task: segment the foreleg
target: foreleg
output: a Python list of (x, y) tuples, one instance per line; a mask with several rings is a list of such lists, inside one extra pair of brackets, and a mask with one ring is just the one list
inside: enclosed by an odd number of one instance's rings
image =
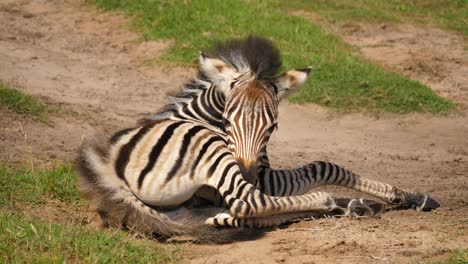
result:
[(312, 211), (297, 212), (273, 215), (264, 217), (252, 218), (242, 218), (234, 217), (228, 209), (220, 208), (207, 208), (199, 209), (197, 214), (201, 213), (206, 216), (211, 216), (204, 222), (209, 225), (226, 227), (249, 228), (263, 228), (274, 227), (297, 220), (323, 217), (324, 215), (335, 216), (369, 217), (372, 217), (380, 213), (385, 209), (385, 205), (371, 200), (359, 199), (336, 199), (336, 204), (339, 206), (333, 210), (319, 211), (318, 210)]
[(242, 176), (239, 168), (236, 163), (230, 163), (230, 165), (224, 166), (219, 166), (217, 171), (207, 180), (207, 185), (216, 188), (221, 195), (227, 206), (235, 217), (244, 218), (261, 217), (285, 213), (315, 210), (333, 210), (336, 206), (334, 200), (330, 194), (323, 192), (318, 192), (310, 193), (300, 196), (280, 197), (270, 196), (265, 194), (259, 190), (253, 185), (244, 180)]

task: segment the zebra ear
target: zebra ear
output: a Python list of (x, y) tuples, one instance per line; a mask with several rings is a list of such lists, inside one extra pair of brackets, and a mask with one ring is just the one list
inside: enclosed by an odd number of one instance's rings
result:
[(304, 84), (312, 70), (311, 66), (303, 69), (298, 69), (290, 70), (284, 73), (275, 79), (278, 90), (278, 98), (281, 99), (288, 96), (292, 92)]
[(229, 81), (234, 78), (235, 73), (235, 69), (231, 66), (220, 59), (208, 57), (200, 51), (199, 61), (200, 65), (200, 70), (203, 74), (205, 76), (211, 81), (216, 84), (219, 84), (226, 81)]

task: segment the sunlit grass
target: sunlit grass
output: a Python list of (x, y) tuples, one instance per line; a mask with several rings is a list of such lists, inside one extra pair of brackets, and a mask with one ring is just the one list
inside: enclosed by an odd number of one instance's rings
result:
[(179, 250), (177, 246), (163, 245), (149, 239), (136, 239), (128, 233), (120, 230), (109, 229), (105, 230), (89, 230), (80, 225), (80, 221), (61, 221), (52, 223), (36, 219), (29, 214), (31, 209), (46, 207), (55, 200), (61, 201), (63, 206), (75, 207), (78, 212), (87, 206), (80, 202), (79, 195), (76, 185), (76, 176), (72, 166), (63, 166), (53, 169), (37, 171), (31, 169), (19, 168), (1, 162), (0, 167), (0, 263), (77, 263), (172, 263), (181, 261)]
[(426, 0), (422, 1), (418, 0), (340, 0), (316, 0), (312, 1), (306, 0), (299, 0), (283, 1), (275, 0), (278, 5), (284, 8), (297, 9), (301, 9), (317, 13), (332, 22), (349, 21), (372, 22), (397, 22), (416, 23), (441, 27), (459, 32), (464, 34), (468, 34), (468, 1), (464, 0)]
[(10, 165), (0, 165), (0, 206), (8, 207), (16, 203), (45, 203), (49, 199), (57, 199), (63, 202), (71, 203), (75, 203), (79, 201), (79, 196), (76, 184), (76, 176), (71, 166), (64, 166), (53, 169), (41, 171), (34, 171), (23, 168), (16, 168)]
[(14, 213), (0, 212), (0, 261), (4, 263), (175, 263), (180, 261), (177, 247), (168, 245), (159, 245), (153, 241), (132, 239), (123, 232), (118, 230), (95, 231), (87, 230), (82, 227), (63, 224), (40, 222), (32, 220), (28, 217)]
[(91, 0), (99, 7), (105, 10), (117, 9), (122, 10), (131, 17), (133, 26), (141, 31), (146, 39), (154, 39), (175, 40), (174, 45), (158, 60), (186, 65), (195, 65), (199, 50), (207, 51), (215, 42), (235, 37), (243, 37), (252, 34), (265, 36), (273, 40), (282, 52), (285, 70), (291, 68), (311, 65), (314, 69), (311, 80), (290, 100), (297, 103), (316, 103), (342, 112), (363, 111), (399, 113), (403, 114), (413, 112), (446, 113), (455, 107), (453, 103), (436, 95), (433, 91), (421, 83), (409, 80), (399, 75), (387, 72), (381, 68), (353, 55), (353, 48), (334, 35), (327, 34), (318, 26), (311, 23), (300, 17), (291, 16), (275, 1), (248, 1), (236, 0), (228, 1), (206, 0), (179, 1), (129, 0)]
[(12, 88), (4, 84), (0, 83), (0, 105), (8, 108), (17, 113), (31, 116), (36, 117), (42, 117), (47, 108), (46, 105), (39, 102), (34, 98), (17, 89)]

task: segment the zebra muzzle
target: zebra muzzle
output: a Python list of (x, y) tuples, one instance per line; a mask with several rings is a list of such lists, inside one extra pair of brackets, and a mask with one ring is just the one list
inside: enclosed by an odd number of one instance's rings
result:
[(244, 179), (248, 182), (253, 184), (256, 182), (257, 176), (257, 170), (256, 161), (247, 161), (243, 159), (238, 159), (238, 163), (242, 174)]

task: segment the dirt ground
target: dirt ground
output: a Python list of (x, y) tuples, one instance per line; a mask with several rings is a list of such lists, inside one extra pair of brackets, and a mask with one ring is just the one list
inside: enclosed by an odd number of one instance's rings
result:
[[(359, 263), (389, 263), (430, 262), (449, 258), (451, 248), (468, 248), (468, 73), (468, 54), (463, 37), (450, 32), (420, 26), (383, 24), (375, 25), (349, 23), (340, 26), (339, 31), (345, 40), (359, 48), (362, 55), (388, 69), (425, 83), (442, 96), (452, 99), (459, 104), (460, 113), (445, 117), (416, 114), (375, 118), (361, 113), (335, 117), (320, 106), (283, 104), (280, 109), (280, 128), (272, 138), (269, 150), (273, 166), (288, 168), (296, 167), (314, 160), (334, 161), (362, 175), (410, 189), (429, 193), (441, 203), (441, 208), (429, 213), (410, 211), (394, 211), (373, 219), (320, 219), (294, 223), (287, 227), (267, 232), (262, 238), (223, 245), (183, 244), (184, 252), (193, 263)], [(140, 35), (128, 29), (128, 20), (118, 13), (101, 13), (79, 1), (69, 0), (4, 0), (0, 5), (0, 81), (15, 86), (65, 111), (49, 114), (49, 123), (44, 123), (14, 114), (5, 109), (0, 109), (0, 160), (26, 165), (35, 164), (43, 167), (72, 160), (83, 137), (102, 130), (110, 131), (132, 125), (140, 118), (154, 112), (165, 103), (164, 94), (178, 88), (194, 74), (194, 70), (178, 68), (167, 71), (147, 62), (161, 54), (171, 42), (139, 41)], [(326, 188), (340, 196), (361, 196), (354, 192), (342, 189)], [(57, 214), (67, 211), (51, 209)]]

